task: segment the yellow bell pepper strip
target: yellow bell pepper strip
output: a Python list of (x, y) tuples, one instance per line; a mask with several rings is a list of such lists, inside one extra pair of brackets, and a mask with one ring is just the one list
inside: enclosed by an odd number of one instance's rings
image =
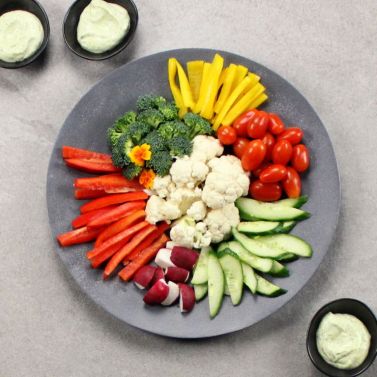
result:
[(251, 80), (248, 76), (242, 80), (232, 92), (228, 98), (225, 102), (224, 105), (218, 114), (215, 122), (213, 125), (214, 130), (216, 131), (222, 123), (223, 120), (230, 109), (246, 86), (248, 86)]
[(247, 74), (248, 72), (248, 68), (244, 66), (240, 65), (238, 65), (236, 74), (232, 87), (232, 91), (236, 88), (238, 84), (242, 81)]
[(179, 116), (182, 118), (185, 114), (187, 112), (187, 108), (184, 104), (183, 100), (182, 95), (178, 86), (176, 83), (175, 79), (177, 72), (177, 62), (175, 58), (170, 58), (168, 61), (168, 78), (170, 87), (174, 100), (176, 104), (179, 109)]
[(204, 65), (204, 61), (191, 61), (187, 62), (187, 68), (188, 78), (193, 98), (195, 102), (197, 101), (199, 97), (200, 87), (202, 79)]
[(253, 73), (249, 72), (248, 75), (249, 78), (250, 76), (251, 81), (249, 85), (244, 89), (235, 102), (236, 103), (248, 92), (260, 81), (260, 77), (257, 75)]
[(214, 58), (211, 65), (208, 75), (208, 79), (206, 83), (205, 97), (204, 98), (203, 106), (200, 113), (201, 116), (207, 119), (211, 119), (213, 115), (213, 109), (215, 101), (217, 96), (218, 90), (218, 84), (221, 73), (223, 69), (224, 60), (219, 54), (215, 54)]
[(218, 88), (217, 90), (218, 92), (224, 83), (224, 81), (228, 71), (228, 67), (226, 68), (224, 68), (221, 73), (220, 76), (218, 83)]
[(192, 109), (194, 106), (194, 102), (192, 94), (190, 85), (188, 79), (184, 70), (180, 63), (177, 60), (176, 63), (178, 74), (180, 89), (184, 105), (188, 108)]
[(194, 107), (194, 113), (198, 113), (201, 111), (203, 102), (204, 100), (204, 93), (206, 86), (206, 82), (208, 78), (208, 75), (211, 64), (207, 62), (205, 62), (203, 67), (203, 71), (201, 84), (200, 88), (199, 95), (198, 99)]
[(229, 64), (231, 65), (227, 68), (227, 72), (225, 76), (223, 85), (220, 94), (216, 103), (214, 107), (214, 111), (215, 113), (219, 113), (225, 102), (229, 96), (231, 92), (232, 86), (235, 76), (237, 70), (237, 66), (234, 64)]
[(258, 107), (265, 102), (268, 98), (268, 96), (264, 93), (263, 93), (256, 98), (250, 105), (250, 109), (256, 108)]
[(237, 102), (233, 106), (226, 115), (222, 122), (222, 125), (231, 125), (236, 118), (243, 113), (249, 108), (251, 103), (262, 93), (265, 91), (265, 87), (259, 83), (252, 88)]

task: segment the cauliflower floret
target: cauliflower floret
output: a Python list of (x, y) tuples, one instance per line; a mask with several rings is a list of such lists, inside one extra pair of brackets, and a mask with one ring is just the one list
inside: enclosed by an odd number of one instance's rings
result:
[(215, 209), (209, 211), (205, 220), (204, 221), (208, 229), (208, 231), (211, 235), (212, 243), (218, 243), (230, 235), (232, 226), (237, 226), (240, 221), (239, 214), (237, 207), (233, 203), (227, 205), (220, 209)]
[(208, 175), (203, 189), (202, 200), (211, 208), (216, 209), (220, 208), (228, 203), (233, 203), (239, 197), (247, 194), (249, 187), (249, 179), (247, 174), (243, 171), (240, 160), (233, 156), (223, 156), (219, 158), (213, 158), (208, 164), (212, 171)]
[(207, 211), (207, 209), (205, 204), (203, 201), (199, 200), (199, 201), (194, 202), (187, 211), (187, 215), (193, 218), (194, 220), (199, 221), (203, 220), (205, 218)]
[(179, 207), (180, 211), (184, 214), (190, 208), (193, 203), (201, 199), (201, 189), (196, 190), (198, 189), (193, 190), (185, 187), (181, 187), (174, 190), (176, 191), (171, 192), (169, 201), (172, 201), (176, 203)]
[(224, 149), (219, 140), (213, 137), (209, 136), (201, 135), (197, 135), (193, 140), (193, 150), (190, 158), (205, 162), (206, 162), (217, 156), (220, 156), (223, 152)]
[(168, 221), (177, 219), (183, 215), (179, 207), (178, 203), (171, 201), (166, 201), (156, 195), (152, 195), (147, 202), (146, 209), (145, 208), (146, 214), (146, 221), (152, 224), (156, 224), (158, 222), (163, 220)]
[(207, 228), (206, 224), (202, 222), (198, 222), (195, 227), (196, 232), (195, 233), (193, 245), (194, 248), (200, 248), (209, 246), (212, 240), (211, 235)]
[(172, 188), (174, 189), (175, 188), (170, 186), (172, 186), (171, 177), (170, 175), (163, 176), (165, 177), (156, 176), (153, 182), (153, 186), (152, 188), (155, 194), (159, 196), (160, 198), (164, 198), (168, 197), (169, 193), (170, 193)]
[(172, 165), (170, 172), (171, 178), (173, 183), (175, 183), (177, 187), (186, 187), (192, 189), (199, 183), (203, 182), (205, 180), (209, 170), (208, 166), (204, 162), (191, 159), (187, 156), (177, 159)]

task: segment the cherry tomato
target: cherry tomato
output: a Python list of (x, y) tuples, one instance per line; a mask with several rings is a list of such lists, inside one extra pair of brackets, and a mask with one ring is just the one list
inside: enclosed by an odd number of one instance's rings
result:
[(293, 150), (291, 143), (289, 141), (282, 139), (284, 140), (278, 140), (275, 144), (272, 151), (272, 159), (274, 164), (276, 164), (287, 165), (289, 161), (291, 158)]
[(236, 141), (237, 137), (236, 131), (235, 131), (233, 127), (227, 126), (222, 126), (218, 129), (217, 134), (218, 138), (223, 145), (230, 145), (234, 143)]
[(296, 198), (300, 196), (301, 192), (301, 180), (299, 175), (295, 169), (290, 167), (287, 167), (287, 175), (285, 179), (282, 183), (283, 183), (283, 187), (286, 193), (289, 198)]
[(275, 139), (272, 134), (271, 134), (267, 132), (263, 138), (262, 140), (266, 146), (266, 154), (265, 159), (266, 161), (270, 161), (272, 156), (272, 151), (275, 143)]
[(284, 123), (278, 115), (273, 113), (270, 113), (269, 116), (269, 123), (268, 128), (271, 133), (275, 135), (281, 134), (284, 131), (285, 127)]
[(243, 155), (241, 160), (242, 166), (245, 171), (250, 171), (254, 170), (261, 164), (265, 157), (266, 153), (266, 147), (264, 143), (260, 140), (254, 140), (249, 142)]
[(283, 165), (277, 164), (273, 164), (261, 171), (259, 178), (261, 182), (266, 183), (275, 183), (280, 181), (286, 178), (287, 174), (287, 170), (285, 166)]
[(293, 167), (294, 168), (295, 168), (297, 172), (303, 172), (307, 170), (310, 164), (310, 159), (309, 152), (306, 146), (302, 144), (298, 144), (293, 147), (293, 151), (291, 159), (291, 163)]
[(240, 159), (241, 159), (244, 153), (249, 142), (249, 140), (245, 138), (239, 137), (241, 138), (237, 138), (236, 142), (233, 145), (233, 150), (235, 155)]
[(278, 140), (287, 140), (293, 145), (300, 143), (303, 137), (303, 132), (300, 128), (296, 127), (286, 128), (278, 137)]
[(256, 139), (263, 138), (266, 133), (269, 121), (269, 117), (267, 113), (263, 111), (260, 111), (254, 115), (249, 121), (247, 125), (247, 133), (249, 137)]
[(249, 193), (251, 197), (257, 200), (262, 201), (275, 201), (280, 199), (282, 194), (282, 190), (280, 184), (276, 183), (264, 183), (259, 180), (255, 180), (257, 181), (252, 182), (249, 188)]
[(271, 165), (271, 163), (266, 161), (266, 158), (264, 162), (262, 162), (262, 163), (258, 168), (252, 171), (252, 172), (254, 176), (259, 178), (260, 175), (263, 170), (267, 168), (267, 167)]
[(249, 110), (241, 115), (234, 121), (233, 126), (238, 136), (243, 137), (247, 137), (247, 125), (249, 121), (258, 111), (259, 110), (253, 109)]

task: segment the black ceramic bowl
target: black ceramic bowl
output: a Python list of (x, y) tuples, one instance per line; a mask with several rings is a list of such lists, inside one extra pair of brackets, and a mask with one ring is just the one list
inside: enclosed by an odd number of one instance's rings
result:
[(0, 66), (4, 68), (20, 68), (25, 66), (29, 64), (35, 60), (40, 56), (47, 46), (50, 34), (50, 29), (48, 17), (45, 11), (41, 5), (35, 0), (0, 0), (0, 15), (10, 11), (18, 10), (22, 10), (27, 11), (33, 14), (38, 17), (42, 24), (44, 32), (44, 38), (41, 45), (37, 51), (31, 56), (23, 61), (11, 63), (0, 60)]
[(136, 6), (132, 0), (105, 0), (107, 1), (122, 6), (127, 10), (130, 17), (130, 27), (124, 39), (116, 46), (112, 49), (103, 53), (98, 54), (89, 52), (81, 47), (77, 40), (77, 28), (81, 14), (84, 9), (92, 0), (76, 0), (68, 10), (65, 16), (63, 24), (63, 35), (66, 43), (70, 50), (80, 57), (90, 60), (103, 60), (112, 57), (120, 52), (127, 47), (127, 46), (133, 39), (138, 23), (138, 12)]
[[(309, 356), (315, 367), (328, 376), (333, 377), (353, 377), (359, 375), (368, 369), (373, 362), (377, 354), (377, 321), (375, 316), (371, 310), (364, 304), (356, 299), (343, 298), (331, 302), (322, 307), (315, 315), (312, 320), (307, 335), (307, 349)], [(342, 370), (334, 367), (326, 363), (321, 356), (318, 351), (316, 343), (316, 332), (323, 317), (329, 312), (349, 314), (353, 315), (363, 322), (367, 328), (371, 336), (371, 346), (366, 360), (357, 368), (346, 370)]]

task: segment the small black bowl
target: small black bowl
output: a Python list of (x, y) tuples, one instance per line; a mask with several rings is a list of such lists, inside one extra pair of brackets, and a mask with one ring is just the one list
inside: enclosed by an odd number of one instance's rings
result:
[(116, 46), (112, 49), (103, 53), (92, 53), (82, 48), (77, 40), (77, 28), (81, 14), (85, 7), (88, 6), (91, 0), (76, 0), (68, 10), (65, 16), (63, 24), (63, 34), (65, 42), (70, 50), (80, 57), (90, 60), (104, 60), (114, 56), (122, 51), (133, 39), (138, 23), (138, 12), (136, 6), (132, 0), (114, 0), (106, 1), (122, 6), (127, 10), (130, 17), (130, 27), (124, 39)]
[(0, 15), (10, 11), (18, 10), (22, 10), (27, 11), (37, 16), (41, 23), (43, 27), (44, 33), (44, 38), (41, 45), (37, 51), (31, 56), (23, 61), (11, 63), (0, 60), (0, 66), (4, 68), (14, 69), (23, 67), (31, 63), (39, 57), (45, 49), (48, 43), (50, 35), (50, 29), (48, 17), (46, 13), (41, 4), (34, 0), (0, 0)]
[[(309, 356), (315, 367), (323, 373), (331, 377), (352, 377), (357, 376), (366, 371), (373, 362), (377, 354), (377, 321), (375, 316), (368, 306), (355, 299), (343, 298), (331, 302), (322, 307), (314, 316), (311, 322), (308, 330), (306, 343)], [(349, 314), (353, 315), (363, 322), (371, 336), (371, 343), (368, 355), (364, 362), (357, 368), (346, 370), (336, 368), (326, 363), (319, 353), (316, 344), (316, 336), (317, 330), (322, 319), (328, 312)]]

